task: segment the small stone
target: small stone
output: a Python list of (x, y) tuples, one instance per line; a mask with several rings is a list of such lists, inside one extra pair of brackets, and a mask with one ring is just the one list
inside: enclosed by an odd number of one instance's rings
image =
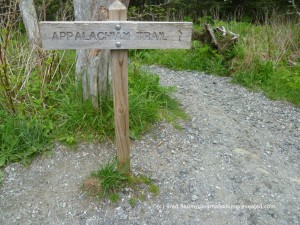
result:
[(198, 128), (196, 127), (198, 126), (194, 123), (190, 126), (194, 129)]
[(88, 154), (89, 153), (83, 152), (83, 157), (86, 157)]
[(221, 190), (221, 187), (217, 186), (215, 186), (216, 189)]
[(231, 159), (231, 156), (226, 155), (224, 158), (224, 162), (226, 163), (230, 163)]
[(272, 152), (270, 151), (266, 151), (266, 152), (269, 156)]
[(189, 188), (188, 186), (189, 190), (189, 192), (192, 193), (194, 193), (196, 189), (195, 188), (193, 184), (189, 184)]
[(253, 224), (254, 225), (258, 224), (258, 219), (257, 215), (253, 214), (250, 214), (249, 218), (248, 216), (248, 220), (249, 224)]
[(230, 180), (232, 180), (236, 177), (235, 176), (233, 173), (228, 173), (228, 175), (227, 175)]
[(127, 211), (130, 210), (132, 208), (130, 204), (128, 204), (130, 203), (126, 201), (124, 205), (126, 211), (127, 209)]
[(103, 223), (103, 225), (113, 225), (113, 222), (109, 219), (107, 217)]
[(244, 212), (239, 212), (238, 216), (243, 217), (244, 216)]
[(124, 211), (122, 207), (118, 207), (114, 210), (116, 210), (116, 214), (119, 215), (123, 214), (124, 212)]
[(157, 148), (157, 152), (158, 154), (162, 154), (163, 153), (163, 149), (161, 148)]
[(16, 217), (17, 220), (21, 220), (22, 219), (22, 215), (20, 214), (19, 213)]
[(239, 176), (235, 176), (234, 179), (236, 183), (242, 183), (242, 177)]
[(65, 208), (66, 206), (66, 202), (62, 202), (61, 205), (62, 208)]
[(198, 196), (196, 195), (192, 195), (192, 201), (194, 201), (198, 200)]
[(83, 200), (87, 198), (87, 192), (82, 193), (79, 197), (79, 200)]
[(184, 175), (188, 174), (188, 170), (184, 169), (180, 171), (180, 175)]
[(194, 187), (190, 187), (189, 190), (190, 193), (194, 193), (195, 192), (195, 188)]
[(200, 171), (204, 171), (205, 170), (204, 167), (200, 167), (200, 169), (199, 167)]
[(272, 209), (269, 209), (268, 212), (268, 214), (272, 216), (273, 217), (275, 213), (276, 212)]
[(174, 150), (172, 150), (171, 153), (174, 154), (177, 152)]

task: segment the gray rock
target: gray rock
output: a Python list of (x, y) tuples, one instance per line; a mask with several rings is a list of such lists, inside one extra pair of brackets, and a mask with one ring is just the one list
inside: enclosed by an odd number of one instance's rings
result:
[(268, 212), (268, 214), (272, 216), (273, 218), (275, 214), (275, 211), (273, 209), (269, 209)]
[(191, 198), (193, 202), (197, 200), (198, 200), (198, 196), (196, 195), (192, 195), (192, 198)]
[(258, 216), (257, 215), (252, 213), (252, 214), (249, 215), (248, 219), (248, 223), (252, 225), (258, 225), (259, 223)]
[(227, 175), (230, 180), (234, 180), (235, 176), (235, 174), (231, 172), (230, 171)]
[(122, 207), (117, 207), (115, 210), (117, 215), (120, 220), (127, 220), (128, 219), (128, 215), (127, 215)]
[(237, 183), (242, 183), (243, 178), (241, 176), (237, 175), (234, 176), (234, 181)]

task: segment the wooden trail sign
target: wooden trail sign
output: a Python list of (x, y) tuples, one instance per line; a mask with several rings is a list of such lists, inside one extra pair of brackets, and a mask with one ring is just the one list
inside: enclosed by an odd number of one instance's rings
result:
[[(100, 21), (82, 22), (77, 21), (75, 22), (41, 22), (40, 25), (43, 43), (43, 48), (47, 50), (58, 49), (94, 49), (92, 48), (104, 49), (172, 49), (170, 48), (185, 49), (190, 48), (191, 33), (192, 23), (184, 23), (176, 22), (172, 23), (166, 22), (154, 22), (106, 21)], [(119, 41), (119, 45), (115, 44)]]
[(45, 50), (64, 49), (111, 49), (112, 74), (113, 78), (114, 102), (115, 132), (117, 153), (118, 169), (128, 172), (130, 172), (130, 149), (129, 126), (128, 93), (128, 49), (170, 49), (174, 48), (183, 49), (189, 49), (191, 44), (192, 32), (192, 23), (174, 22), (131, 22), (127, 21), (127, 9), (121, 2), (117, 0), (109, 7), (109, 21), (56, 22), (39, 22), (42, 40), (42, 45)]

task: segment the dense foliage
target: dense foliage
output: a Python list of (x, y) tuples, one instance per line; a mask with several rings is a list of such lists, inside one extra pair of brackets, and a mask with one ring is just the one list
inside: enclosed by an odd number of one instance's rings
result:
[[(296, 15), (297, 7), (299, 12), (299, 1), (295, 0), (212, 0), (134, 0), (130, 0), (130, 10), (132, 19), (143, 20), (157, 20), (161, 19), (176, 20), (181, 20), (188, 17), (195, 21), (200, 17), (207, 16), (211, 16), (215, 19), (221, 19), (226, 20), (231, 19), (251, 21), (264, 21), (271, 16), (273, 12), (279, 13), (282, 16), (292, 17)], [(34, 0), (37, 10), (37, 14), (41, 20), (73, 20), (73, 0), (61, 0), (57, 1), (51, 0)], [(9, 10), (11, 4), (11, 0), (0, 0), (0, 16)]]

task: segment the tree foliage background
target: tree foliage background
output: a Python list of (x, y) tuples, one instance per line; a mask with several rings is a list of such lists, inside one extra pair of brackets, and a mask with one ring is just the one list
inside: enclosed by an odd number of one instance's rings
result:
[[(188, 16), (195, 21), (197, 18), (205, 16), (211, 16), (216, 19), (234, 19), (238, 20), (247, 19), (251, 21), (263, 21), (267, 17), (271, 16), (273, 12), (279, 13), (284, 15), (288, 15), (292, 16), (296, 14), (296, 9), (294, 8), (291, 0), (220, 0), (151, 0), (131, 0), (131, 6), (136, 7), (141, 11), (148, 7), (155, 6), (159, 6), (167, 11), (165, 12), (171, 14), (176, 18), (181, 18)], [(294, 1), (296, 6), (300, 4), (299, 0)]]
[[(298, 13), (300, 10), (300, 0), (218, 0), (130, 0), (130, 13), (131, 19), (144, 20), (161, 20), (165, 19), (172, 20), (182, 20), (185, 18), (189, 18), (195, 22), (199, 17), (210, 16), (215, 19), (227, 19), (246, 20), (254, 22), (262, 22), (269, 17), (275, 12), (283, 16), (294, 17), (297, 11), (294, 6), (298, 7)], [(40, 20), (73, 20), (73, 0), (34, 0)], [(10, 2), (13, 0), (0, 0), (0, 15), (5, 13), (9, 8)]]

